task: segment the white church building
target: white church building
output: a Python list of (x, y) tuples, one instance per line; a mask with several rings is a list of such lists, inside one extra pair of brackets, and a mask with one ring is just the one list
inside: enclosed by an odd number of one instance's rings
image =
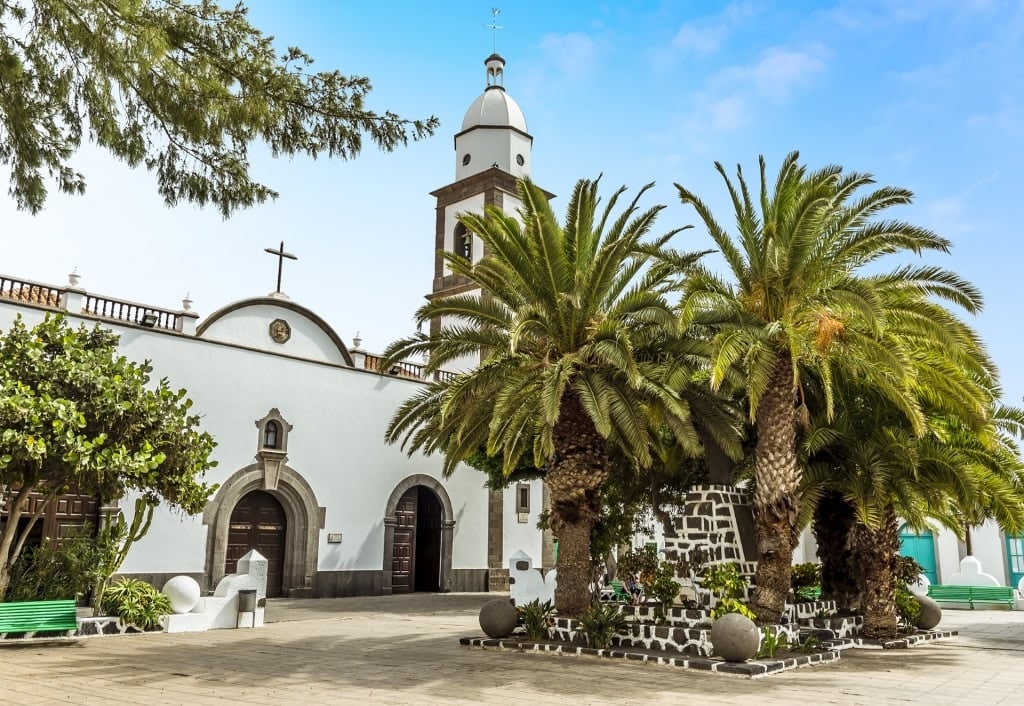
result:
[[(186, 574), (211, 590), (251, 548), (269, 558), (268, 596), (308, 597), (392, 594), (419, 591), (508, 591), (510, 558), (527, 554), (536, 568), (551, 569), (555, 561), (555, 538), (535, 527), (547, 500), (542, 482), (519, 483), (505, 490), (489, 491), (483, 474), (463, 467), (446, 480), (441, 474), (442, 459), (406, 454), (383, 440), (394, 411), (423, 384), (422, 366), (410, 362), (380, 371), (380, 357), (363, 351), (357, 338), (351, 347), (314, 311), (278, 292), (230, 303), (201, 319), (186, 301), (175, 311), (86, 291), (74, 275), (66, 285), (47, 284), (0, 274), (0, 330), (7, 330), (18, 314), (31, 326), (52, 311), (65, 312), (72, 322), (100, 323), (119, 334), (122, 354), (133, 360), (151, 360), (156, 378), (167, 377), (175, 387), (185, 387), (218, 445), (213, 453), (218, 465), (205, 479), (220, 486), (200, 517), (182, 516), (160, 509), (147, 536), (133, 547), (120, 571), (160, 586), (171, 576)], [(456, 213), (480, 211), (489, 203), (512, 213), (519, 205), (515, 180), (530, 175), (532, 142), (523, 113), (504, 88), (504, 60), (496, 54), (486, 58), (486, 88), (468, 109), (455, 142), (455, 181), (430, 193), (436, 198), (435, 247), (480, 259), (483, 244), (456, 222)], [(1024, 538), (1006, 536), (992, 523), (974, 530), (974, 551), (986, 571), (1008, 586), (1024, 581)], [(959, 571), (965, 547), (946, 531), (902, 537), (904, 552), (918, 557), (933, 583), (943, 583)], [(73, 496), (51, 508), (38, 528), (39, 536), (61, 536), (69, 527), (95, 521), (99, 510), (92, 499)], [(474, 292), (472, 284), (449, 271), (438, 253), (428, 298)], [(794, 561), (815, 561), (813, 539), (806, 533)]]
[[(380, 358), (361, 350), (358, 338), (350, 348), (319, 314), (279, 292), (233, 302), (200, 319), (186, 300), (176, 311), (86, 291), (75, 274), (66, 285), (52, 285), (0, 274), (0, 330), (7, 330), (18, 314), (31, 326), (50, 312), (63, 311), (73, 324), (98, 322), (120, 335), (120, 351), (131, 360), (151, 360), (154, 378), (168, 377), (174, 387), (185, 387), (217, 446), (213, 454), (218, 464), (205, 479), (220, 486), (200, 516), (181, 516), (159, 508), (148, 535), (132, 548), (119, 573), (145, 579), (159, 587), (171, 576), (186, 574), (211, 590), (251, 548), (269, 558), (268, 596), (336, 596), (392, 594), (419, 591), (508, 591), (508, 558), (520, 551), (532, 556), (536, 567), (551, 568), (554, 562), (553, 538), (535, 528), (545, 500), (542, 482), (521, 483), (503, 491), (487, 490), (484, 474), (464, 467), (445, 480), (440, 458), (406, 454), (383, 440), (394, 411), (422, 384), (422, 366), (408, 362), (380, 371)], [(436, 246), (481, 257), (482, 246), (456, 224), (455, 214), (494, 204), (513, 211), (518, 205), (515, 179), (529, 174), (532, 141), (522, 111), (503, 88), (504, 59), (494, 54), (486, 60), (486, 89), (472, 104), (455, 139), (455, 181), (432, 192), (437, 200)], [(61, 536), (70, 527), (96, 521), (98, 509), (94, 500), (73, 495), (50, 510), (38, 527), (38, 536)], [(446, 270), (438, 255), (429, 297), (470, 291), (466, 284)], [(121, 504), (130, 513), (131, 497)]]

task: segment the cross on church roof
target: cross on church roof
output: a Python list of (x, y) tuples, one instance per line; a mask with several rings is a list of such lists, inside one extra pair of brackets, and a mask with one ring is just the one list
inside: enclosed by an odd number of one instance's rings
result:
[(285, 251), (283, 240), (280, 243), (279, 249), (265, 248), (265, 252), (278, 256), (279, 263), (278, 261), (277, 284), (276, 293), (281, 293), (281, 284), (283, 264), (283, 259), (298, 260), (297, 256), (294, 255)]

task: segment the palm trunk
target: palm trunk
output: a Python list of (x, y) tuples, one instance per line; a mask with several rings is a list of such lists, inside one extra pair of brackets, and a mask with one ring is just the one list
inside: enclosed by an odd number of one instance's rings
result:
[(846, 613), (856, 613), (861, 605), (857, 577), (853, 569), (853, 531), (855, 519), (853, 507), (837, 491), (828, 491), (818, 503), (813, 520), (813, 531), (818, 547), (817, 553), (821, 562), (822, 582), (822, 599), (835, 601), (839, 611)]
[(730, 458), (698, 419), (694, 419), (694, 424), (697, 434), (704, 449), (705, 461), (708, 471), (708, 483), (715, 485), (732, 485), (732, 473), (737, 463)]
[(863, 636), (874, 639), (890, 639), (897, 635), (896, 586), (894, 570), (894, 561), (899, 549), (898, 521), (893, 505), (886, 506), (880, 527), (873, 531), (859, 523), (855, 526), (855, 547), (857, 563), (860, 568), (861, 593), (864, 616)]
[(796, 456), (796, 416), (794, 402), (794, 384), (791, 358), (788, 352), (778, 354), (774, 368), (758, 405), (755, 419), (758, 437), (755, 449), (755, 489), (753, 501), (758, 548), (760, 556), (755, 577), (756, 586), (752, 599), (752, 608), (761, 624), (776, 624), (780, 622), (791, 583), (793, 548), (796, 540), (795, 525), (798, 507), (798, 493), (799, 472)]
[(576, 395), (570, 389), (562, 398), (559, 417), (553, 429), (554, 456), (548, 465), (545, 480), (550, 492), (551, 509), (550, 526), (559, 543), (556, 586), (554, 596), (555, 606), (562, 616), (578, 616), (590, 607), (589, 587), (592, 575), (590, 551), (590, 534), (600, 507), (600, 492), (608, 476), (606, 444), (583, 409)]

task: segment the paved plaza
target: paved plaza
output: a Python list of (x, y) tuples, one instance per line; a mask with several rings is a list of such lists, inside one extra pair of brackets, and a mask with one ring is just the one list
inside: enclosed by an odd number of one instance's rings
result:
[(561, 706), (592, 704), (909, 704), (1024, 704), (1024, 612), (946, 610), (941, 628), (960, 630), (960, 638), (898, 651), (848, 650), (837, 665), (801, 669), (754, 680), (614, 660), (471, 650), (457, 645), (459, 636), (479, 635), (478, 610), (494, 594), (419, 595), (389, 597), (269, 601), (266, 627), (254, 630), (222, 630), (203, 633), (92, 638), (65, 645), (0, 646), (0, 704), (359, 704), (557, 704)]

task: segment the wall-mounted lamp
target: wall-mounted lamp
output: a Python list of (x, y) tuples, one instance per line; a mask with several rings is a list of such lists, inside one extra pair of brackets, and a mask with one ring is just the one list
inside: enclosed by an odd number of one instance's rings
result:
[(158, 318), (156, 313), (152, 312), (145, 312), (140, 321), (140, 325), (146, 327), (152, 328), (157, 324)]

